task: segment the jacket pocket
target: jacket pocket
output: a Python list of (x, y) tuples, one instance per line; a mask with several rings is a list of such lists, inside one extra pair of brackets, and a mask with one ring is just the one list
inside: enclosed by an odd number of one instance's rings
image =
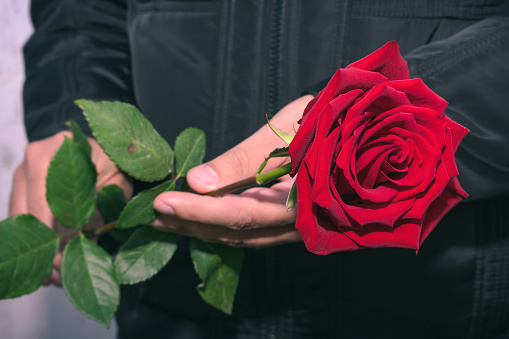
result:
[(172, 141), (178, 133), (187, 127), (192, 126), (206, 130), (213, 125), (213, 116), (217, 54), (217, 41), (219, 21), (219, 4), (210, 2), (155, 1), (146, 3), (138, 3), (130, 7), (128, 22), (128, 31), (131, 49), (131, 59), (134, 91), (137, 103), (146, 116), (156, 126), (165, 126), (159, 131), (165, 139)]

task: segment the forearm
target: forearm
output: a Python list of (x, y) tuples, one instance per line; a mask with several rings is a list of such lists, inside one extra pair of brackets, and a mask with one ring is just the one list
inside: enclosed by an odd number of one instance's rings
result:
[(471, 130), (458, 149), (456, 156), (460, 175), (459, 180), (470, 196), (469, 201), (509, 194), (509, 115), (506, 110), (509, 105), (509, 63), (509, 18), (502, 16), (481, 21), (447, 39), (423, 46), (409, 53), (406, 57), (412, 77), (420, 77), (433, 90), (449, 102), (445, 114)]

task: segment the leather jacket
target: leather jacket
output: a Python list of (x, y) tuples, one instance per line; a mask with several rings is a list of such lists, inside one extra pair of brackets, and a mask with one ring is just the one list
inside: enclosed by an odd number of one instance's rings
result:
[(319, 256), (308, 253), (302, 243), (247, 251), (233, 315), (228, 317), (202, 303), (194, 289), (199, 280), (192, 270), (184, 237), (177, 253), (165, 269), (147, 283), (123, 287), (118, 319), (120, 338), (414, 338), (509, 338), (509, 111), (509, 32), (508, 1), (496, 0), (390, 0), (386, 1), (366, 0), (253, 0), (183, 1), (143, 0), (32, 0), (32, 13), (35, 31), (25, 48), (27, 80), (24, 89), (25, 123), (29, 140), (38, 140), (66, 128), (65, 121), (73, 119), (87, 126), (73, 100), (80, 98), (127, 101), (137, 105), (171, 144), (179, 132), (190, 125), (207, 131), (209, 160), (246, 138), (264, 123), (265, 114), (272, 114), (305, 91), (315, 93), (334, 72), (380, 47), (389, 40), (397, 40), (413, 77), (421, 77), (428, 86), (450, 102), (446, 114), (471, 130), (457, 152), (460, 182), (471, 197), (450, 212), (423, 245), (418, 254), (405, 249), (378, 249)]

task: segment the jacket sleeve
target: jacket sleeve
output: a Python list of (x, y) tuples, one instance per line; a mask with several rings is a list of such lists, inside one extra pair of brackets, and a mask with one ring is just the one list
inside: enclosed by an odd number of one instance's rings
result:
[[(470, 133), (465, 137), (456, 154), (456, 158), (460, 174), (459, 181), (470, 196), (469, 201), (500, 196), (509, 194), (509, 20), (509, 16), (499, 16), (479, 21), (447, 39), (438, 41), (419, 47), (405, 56), (412, 78), (422, 78), (426, 85), (449, 102), (446, 113), (450, 118), (470, 129)], [(330, 78), (308, 88), (302, 93), (316, 95), (327, 85)]]
[(129, 51), (126, 29), (126, 6), (123, 0), (83, 0), (77, 1), (55, 0), (33, 0), (31, 6), (31, 16), (35, 32), (25, 46), (24, 51), (26, 71), (26, 77), (23, 93), (25, 127), (29, 141), (38, 140), (52, 135), (57, 132), (67, 129), (65, 122), (69, 120), (76, 120), (87, 133), (91, 133), (80, 109), (72, 102), (81, 98), (97, 100), (118, 100), (128, 102), (133, 102), (132, 96)]
[(420, 77), (433, 90), (449, 102), (446, 113), (450, 118), (470, 129), (470, 133), (465, 137), (456, 154), (456, 158), (460, 175), (459, 181), (470, 196), (469, 201), (509, 194), (509, 21), (509, 17), (500, 16), (486, 19), (472, 25), (447, 39), (435, 42), (416, 49), (404, 57), (409, 66), (411, 77)]

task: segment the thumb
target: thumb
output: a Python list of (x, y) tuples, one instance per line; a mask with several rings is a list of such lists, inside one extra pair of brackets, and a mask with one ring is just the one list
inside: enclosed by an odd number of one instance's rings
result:
[(264, 154), (253, 147), (256, 143), (255, 135), (211, 161), (191, 169), (187, 174), (187, 180), (190, 187), (198, 193), (206, 193), (216, 189), (254, 175), (259, 166), (264, 159)]
[[(224, 186), (247, 178), (255, 174), (260, 165), (264, 160), (274, 149), (287, 146), (270, 128), (268, 125), (264, 125), (254, 134), (233, 148), (211, 161), (190, 170), (187, 174), (187, 180), (189, 185), (195, 192), (202, 193), (206, 193)], [(310, 95), (306, 95), (288, 104), (271, 119), (271, 124), (281, 129), (289, 132), (293, 130), (295, 122), (301, 117), (305, 107), (313, 97)], [(273, 169), (288, 161), (286, 158), (271, 159), (266, 167), (267, 170)]]

